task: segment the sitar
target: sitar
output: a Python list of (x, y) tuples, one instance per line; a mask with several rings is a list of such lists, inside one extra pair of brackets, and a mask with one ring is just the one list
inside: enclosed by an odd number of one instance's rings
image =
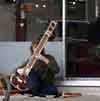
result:
[(42, 51), (49, 39), (53, 34), (53, 32), (57, 24), (57, 22), (53, 20), (52, 20), (49, 25), (47, 29), (40, 40), (38, 44), (34, 50), (34, 51), (28, 62), (25, 66), (22, 67), (24, 68), (20, 68), (18, 67), (15, 71), (15, 72), (10, 75), (10, 82), (12, 86), (20, 91), (24, 91), (28, 90), (27, 85), (26, 86), (28, 76), (32, 68), (34, 68), (34, 65), (38, 59), (37, 60), (37, 56), (41, 55), (41, 53)]

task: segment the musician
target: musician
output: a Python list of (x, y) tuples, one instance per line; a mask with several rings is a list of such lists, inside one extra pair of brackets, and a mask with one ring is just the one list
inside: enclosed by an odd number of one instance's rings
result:
[[(36, 96), (40, 96), (53, 95), (57, 95), (58, 93), (57, 86), (56, 88), (55, 81), (55, 74), (59, 72), (59, 67), (54, 57), (50, 55), (46, 54), (45, 54), (44, 50), (40, 53), (43, 55), (37, 56), (38, 61), (35, 63), (34, 68), (30, 71), (29, 76), (27, 82), (27, 87), (31, 90), (33, 95)], [(32, 43), (31, 52), (33, 53), (37, 44), (38, 43), (33, 44), (35, 43)]]

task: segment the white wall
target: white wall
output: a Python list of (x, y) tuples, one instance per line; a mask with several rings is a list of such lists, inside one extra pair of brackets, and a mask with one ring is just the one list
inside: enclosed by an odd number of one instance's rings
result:
[[(30, 54), (30, 48), (31, 42), (0, 42), (0, 73), (9, 74), (16, 68), (22, 64), (23, 63), (29, 58)], [(62, 68), (63, 70), (63, 47), (62, 42), (49, 42), (46, 46), (45, 48), (46, 52), (53, 55), (57, 61), (60, 67), (61, 71), (60, 70), (59, 75), (60, 77), (63, 73), (61, 72), (63, 72)]]

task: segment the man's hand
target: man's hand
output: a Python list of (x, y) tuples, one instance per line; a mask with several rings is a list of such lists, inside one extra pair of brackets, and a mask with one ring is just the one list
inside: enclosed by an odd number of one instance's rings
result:
[(36, 56), (37, 59), (42, 61), (46, 63), (47, 65), (49, 62), (49, 60), (44, 56), (40, 54), (39, 56)]
[(18, 74), (23, 75), (24, 73), (24, 69), (22, 68), (18, 68), (17, 71)]

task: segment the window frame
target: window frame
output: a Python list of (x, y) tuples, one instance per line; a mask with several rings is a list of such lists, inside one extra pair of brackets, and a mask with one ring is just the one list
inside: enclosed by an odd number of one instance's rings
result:
[(81, 77), (68, 77), (64, 76), (66, 75), (66, 71), (65, 73), (67, 67), (66, 64), (66, 47), (67, 49), (65, 42), (66, 44), (66, 37), (64, 36), (66, 36), (65, 32), (66, 34), (65, 30), (66, 26), (65, 22), (66, 24), (66, 19), (65, 14), (66, 16), (66, 9), (65, 11), (66, 5), (66, 0), (63, 0), (63, 4), (62, 2), (63, 6), (63, 13), (62, 11), (63, 15), (62, 13), (63, 17), (63, 47), (64, 45), (63, 56), (64, 59), (63, 64), (64, 62), (62, 69), (62, 74), (63, 72), (62, 76), (62, 80), (57, 80), (57, 83), (56, 84), (60, 86), (76, 86), (81, 87), (79, 86), (84, 87), (82, 86), (89, 87), (99, 87), (100, 85), (100, 77), (83, 77), (85, 78)]

